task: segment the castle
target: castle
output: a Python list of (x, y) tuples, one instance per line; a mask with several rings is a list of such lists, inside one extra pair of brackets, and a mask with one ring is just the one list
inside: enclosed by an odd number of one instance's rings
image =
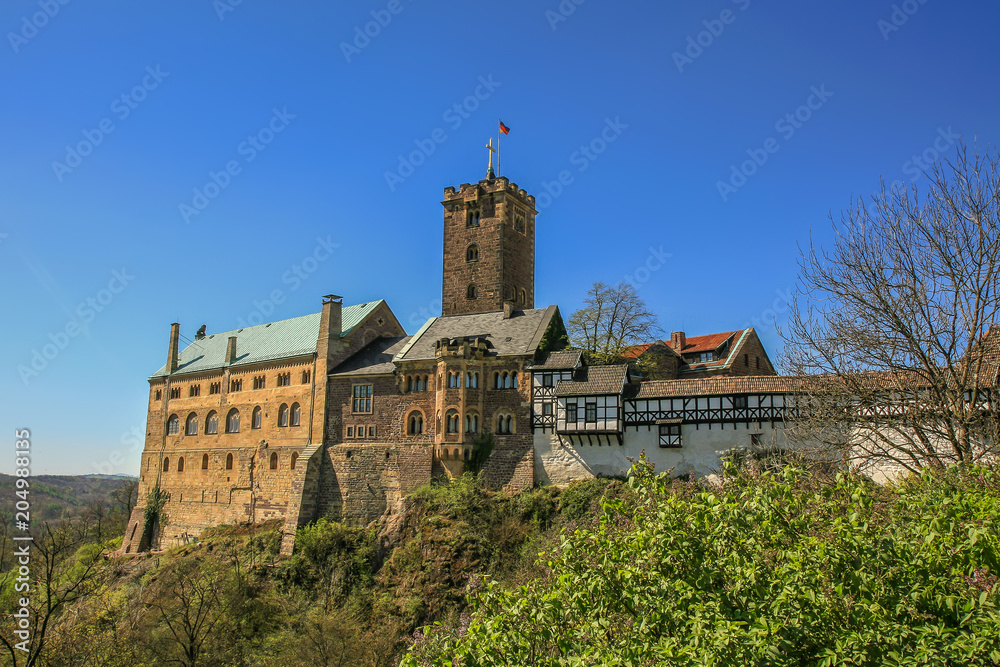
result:
[[(179, 323), (171, 324), (166, 364), (150, 377), (146, 438), (140, 466), (139, 502), (128, 523), (122, 552), (133, 553), (190, 541), (214, 524), (283, 520), (283, 552), (292, 552), (296, 528), (322, 516), (367, 523), (389, 513), (409, 492), (434, 478), (459, 475), (473, 456), (475, 440), (483, 433), (491, 434), (494, 446), (482, 469), (490, 484), (512, 491), (593, 476), (622, 474), (643, 450), (657, 468), (702, 475), (715, 471), (724, 452), (763, 440), (783, 440), (781, 425), (791, 386), (777, 374), (753, 329), (687, 338), (684, 333), (630, 351), (633, 356), (653, 355), (669, 380), (645, 381), (633, 377), (628, 365), (588, 366), (579, 351), (567, 351), (566, 331), (558, 307), (534, 308), (535, 198), (490, 169), (483, 181), (444, 189), (442, 313), (408, 336), (385, 300), (345, 306), (341, 296), (324, 295), (321, 312), (211, 335), (202, 331), (181, 351)], [(146, 520), (145, 504), (153, 488), (167, 492), (163, 513)]]

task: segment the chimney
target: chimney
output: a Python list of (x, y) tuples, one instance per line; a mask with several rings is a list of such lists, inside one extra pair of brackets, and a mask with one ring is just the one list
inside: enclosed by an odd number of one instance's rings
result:
[(675, 351), (679, 352), (683, 349), (686, 344), (686, 339), (685, 332), (681, 331), (682, 332), (671, 332), (671, 346)]
[(231, 364), (235, 362), (236, 358), (236, 354), (237, 336), (229, 336), (228, 341), (226, 356), (226, 364)]
[(339, 337), (342, 332), (342, 297), (337, 295), (330, 294), (323, 297), (322, 322), (328, 325), (327, 330), (329, 337)]
[(178, 353), (179, 335), (180, 323), (172, 323), (170, 337), (167, 363), (166, 368), (168, 374), (172, 373), (178, 368)]
[(514, 309), (514, 305), (513, 301), (503, 301), (503, 319), (510, 319), (513, 313)]

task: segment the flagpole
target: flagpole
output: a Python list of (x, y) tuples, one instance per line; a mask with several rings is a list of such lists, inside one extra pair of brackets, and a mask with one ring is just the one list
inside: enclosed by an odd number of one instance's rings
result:
[(498, 136), (497, 159), (497, 173), (498, 177), (502, 174), (501, 167), (501, 154), (500, 150), (501, 146), (501, 141), (500, 137), (502, 133), (500, 131), (499, 126), (500, 122), (498, 118)]

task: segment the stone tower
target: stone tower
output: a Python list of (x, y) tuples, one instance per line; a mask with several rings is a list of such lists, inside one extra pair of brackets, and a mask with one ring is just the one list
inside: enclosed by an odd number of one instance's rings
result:
[(501, 311), (508, 301), (515, 311), (534, 308), (534, 270), (535, 198), (504, 177), (495, 178), (491, 168), (486, 178), (475, 184), (462, 184), (458, 190), (448, 186), (444, 191), (444, 235), (442, 315), (447, 316)]

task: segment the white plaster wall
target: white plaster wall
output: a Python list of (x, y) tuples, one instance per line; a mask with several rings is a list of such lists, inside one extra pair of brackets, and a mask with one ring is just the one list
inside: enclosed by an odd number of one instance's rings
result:
[(536, 430), (534, 436), (536, 482), (546, 484), (566, 484), (577, 479), (625, 474), (631, 467), (630, 457), (636, 460), (644, 450), (649, 461), (654, 464), (656, 471), (663, 472), (672, 469), (674, 475), (686, 475), (693, 471), (698, 478), (718, 472), (721, 466), (721, 457), (726, 451), (738, 447), (750, 447), (751, 433), (761, 433), (761, 444), (775, 443), (780, 446), (788, 446), (780, 424), (775, 429), (768, 422), (759, 425), (753, 424), (748, 428), (742, 424), (713, 425), (711, 430), (704, 423), (698, 428), (690, 424), (682, 424), (682, 446), (678, 448), (659, 448), (657, 427), (628, 428), (624, 435), (624, 445), (619, 445), (612, 437), (612, 444), (586, 444), (586, 438), (563, 436), (562, 443), (555, 433)]

